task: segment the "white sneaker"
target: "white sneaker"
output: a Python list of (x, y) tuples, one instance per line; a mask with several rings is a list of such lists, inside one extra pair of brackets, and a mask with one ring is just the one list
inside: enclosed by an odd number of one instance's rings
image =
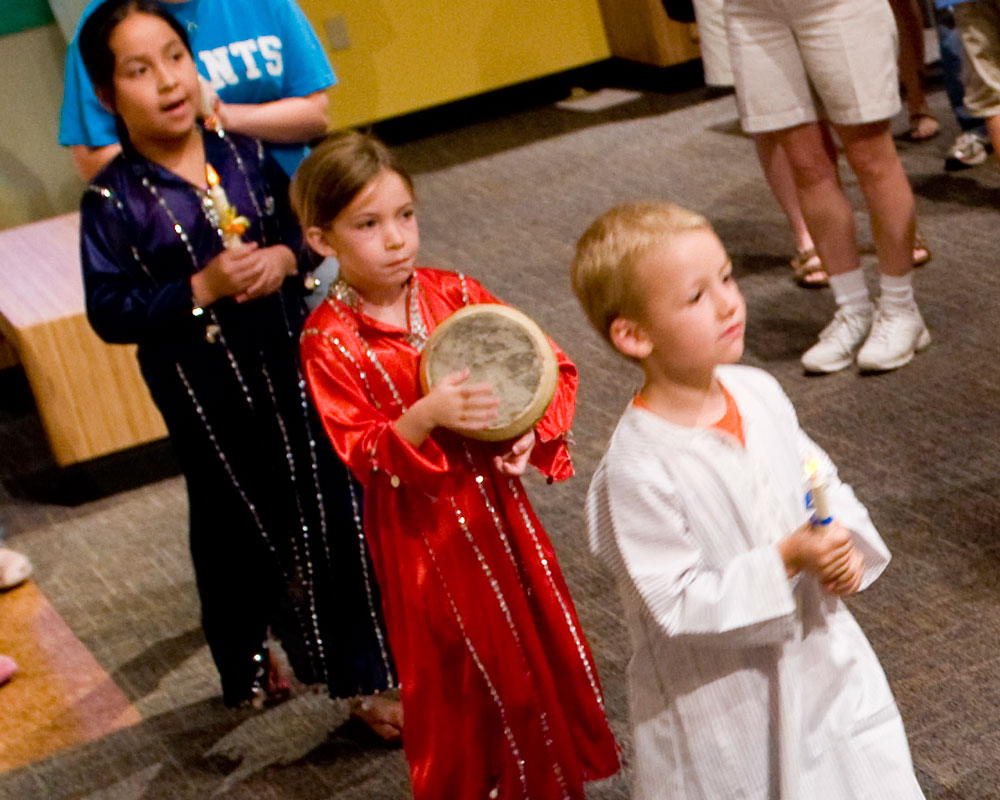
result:
[(800, 361), (806, 371), (817, 373), (832, 373), (848, 367), (854, 362), (855, 354), (868, 335), (871, 328), (874, 314), (873, 306), (869, 303), (862, 308), (838, 309), (833, 319), (820, 333), (818, 342), (803, 354)]
[(988, 138), (982, 134), (975, 131), (965, 131), (958, 136), (947, 152), (945, 158), (945, 169), (949, 171), (956, 171), (972, 167), (986, 161), (993, 148)]
[(918, 351), (925, 349), (931, 342), (931, 337), (916, 305), (900, 307), (885, 307), (880, 304), (875, 316), (870, 335), (858, 353), (857, 362), (861, 371), (885, 371), (898, 368), (908, 363)]

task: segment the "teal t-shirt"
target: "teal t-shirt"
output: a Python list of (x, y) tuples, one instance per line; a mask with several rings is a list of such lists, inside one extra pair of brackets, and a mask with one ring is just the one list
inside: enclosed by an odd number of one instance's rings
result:
[[(223, 101), (229, 103), (262, 103), (289, 97), (301, 97), (326, 88), (336, 83), (334, 72), (309, 22), (293, 0), (187, 0), (179, 3), (160, 4), (187, 28), (198, 70), (208, 80)], [(100, 104), (90, 83), (74, 36), (67, 53), (65, 87), (60, 121), (59, 142), (63, 146), (80, 145), (99, 147), (118, 142), (113, 117)], [(288, 174), (292, 173), (309, 149), (303, 144), (280, 144), (267, 142), (266, 147)], [(101, 1), (95, 0), (82, 13), (81, 24)]]

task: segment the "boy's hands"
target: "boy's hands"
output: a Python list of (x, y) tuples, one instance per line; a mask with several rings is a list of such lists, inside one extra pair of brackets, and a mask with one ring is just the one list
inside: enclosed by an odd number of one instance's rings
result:
[(786, 567), (787, 574), (791, 577), (804, 570), (816, 575), (826, 590), (839, 595), (851, 594), (859, 590), (864, 574), (864, 564), (862, 556), (853, 545), (850, 531), (835, 521), (821, 528), (815, 528), (809, 523), (805, 523), (778, 543), (778, 548)]
[(860, 552), (852, 546), (849, 561), (843, 567), (837, 575), (824, 579), (822, 583), (824, 589), (834, 594), (845, 596), (855, 593), (860, 589), (865, 572), (864, 561)]
[(493, 460), (495, 468), (504, 475), (517, 477), (523, 475), (527, 467), (528, 461), (535, 442), (535, 432), (531, 430), (513, 442), (511, 449), (502, 455), (495, 456)]

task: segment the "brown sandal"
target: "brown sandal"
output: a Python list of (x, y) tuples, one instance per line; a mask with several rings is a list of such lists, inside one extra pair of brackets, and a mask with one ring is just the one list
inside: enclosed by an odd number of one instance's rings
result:
[(814, 247), (797, 252), (790, 262), (793, 272), (794, 279), (799, 286), (806, 288), (821, 288), (829, 285), (828, 275)]

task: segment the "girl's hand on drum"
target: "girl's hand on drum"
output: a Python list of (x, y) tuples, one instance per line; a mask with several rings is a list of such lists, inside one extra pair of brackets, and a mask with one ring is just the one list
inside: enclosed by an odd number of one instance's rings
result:
[(470, 372), (467, 368), (449, 375), (432, 387), (425, 399), (430, 403), (432, 415), (437, 426), (444, 427), (461, 434), (470, 431), (486, 429), (495, 419), (500, 400), (493, 392), (492, 384), (487, 383), (467, 384)]
[(535, 432), (531, 430), (513, 442), (511, 449), (503, 454), (494, 457), (494, 465), (498, 471), (505, 475), (517, 477), (523, 475), (527, 467), (530, 455), (535, 443)]
[(471, 384), (466, 383), (471, 371), (467, 368), (462, 371), (450, 374), (433, 386), (427, 394), (415, 403), (397, 420), (395, 425), (397, 432), (414, 446), (420, 447), (436, 427), (444, 427), (465, 436), (469, 432), (487, 428), (496, 416), (499, 401), (489, 383)]

